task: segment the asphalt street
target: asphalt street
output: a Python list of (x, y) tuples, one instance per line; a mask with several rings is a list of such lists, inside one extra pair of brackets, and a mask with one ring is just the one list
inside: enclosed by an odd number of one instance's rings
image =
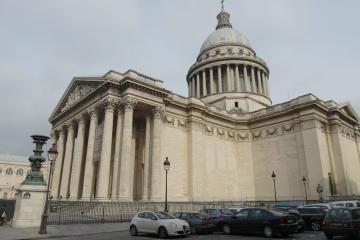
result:
[[(129, 231), (123, 231), (121, 232), (104, 233), (98, 234), (92, 234), (79, 236), (75, 236), (52, 238), (47, 238), (50, 239), (73, 240), (74, 239), (97, 240), (97, 239), (106, 240), (116, 239), (127, 240), (144, 240), (159, 239), (154, 235), (142, 235), (134, 237), (130, 236)], [(192, 235), (185, 238), (170, 238), (173, 239), (185, 239), (198, 240), (196, 239), (203, 240), (230, 240), (234, 239), (241, 240), (264, 240), (265, 238), (257, 236), (232, 235), (230, 236), (214, 233), (216, 234), (204, 235)], [(326, 240), (326, 238), (322, 232), (312, 232), (308, 231), (306, 232), (292, 235), (287, 238), (272, 238), (270, 239), (283, 240)], [(337, 239), (343, 239), (342, 237)]]

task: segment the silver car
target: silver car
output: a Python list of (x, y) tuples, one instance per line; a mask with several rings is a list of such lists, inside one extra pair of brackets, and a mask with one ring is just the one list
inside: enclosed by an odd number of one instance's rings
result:
[(169, 214), (165, 212), (149, 212), (141, 212), (135, 215), (132, 219), (130, 225), (130, 232), (132, 236), (136, 236), (139, 233), (147, 233), (158, 234), (160, 238), (165, 238), (169, 236), (185, 236), (190, 234), (190, 229), (189, 224), (185, 221), (176, 218)]

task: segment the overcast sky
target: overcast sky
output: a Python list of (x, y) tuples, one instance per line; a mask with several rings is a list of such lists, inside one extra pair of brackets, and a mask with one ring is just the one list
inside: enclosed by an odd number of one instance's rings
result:
[[(102, 75), (111, 69), (122, 72), (132, 69), (164, 81), (166, 88), (183, 96), (187, 93), (185, 77), (190, 66), (194, 63), (202, 43), (215, 28), (217, 14), (220, 10), (220, 0), (82, 0), (32, 0), (0, 0), (0, 159), (13, 158), (8, 155), (30, 156), (33, 146), (29, 136), (34, 133), (49, 135), (50, 129), (48, 118), (73, 76)], [(325, 100), (333, 99), (337, 102), (349, 101), (360, 114), (360, 13), (360, 1), (313, 0), (227, 0), (224, 7), (231, 15), (232, 26), (248, 37), (254, 50), (266, 61), (270, 69), (270, 86), (271, 96), (274, 104), (308, 93), (312, 93)]]

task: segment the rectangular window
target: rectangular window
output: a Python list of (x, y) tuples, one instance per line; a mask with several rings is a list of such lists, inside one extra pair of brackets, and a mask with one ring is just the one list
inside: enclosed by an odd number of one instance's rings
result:
[(235, 107), (238, 108), (239, 106), (238, 102), (235, 102)]

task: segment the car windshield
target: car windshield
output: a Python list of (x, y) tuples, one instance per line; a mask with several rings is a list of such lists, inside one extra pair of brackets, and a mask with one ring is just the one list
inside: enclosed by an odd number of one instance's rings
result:
[(220, 212), (225, 215), (233, 215), (233, 214), (230, 209), (221, 209)]
[(268, 210), (269, 212), (276, 216), (282, 216), (286, 215), (284, 212), (276, 210)]
[(171, 215), (165, 212), (155, 212), (156, 216), (160, 219), (173, 219), (176, 218)]

